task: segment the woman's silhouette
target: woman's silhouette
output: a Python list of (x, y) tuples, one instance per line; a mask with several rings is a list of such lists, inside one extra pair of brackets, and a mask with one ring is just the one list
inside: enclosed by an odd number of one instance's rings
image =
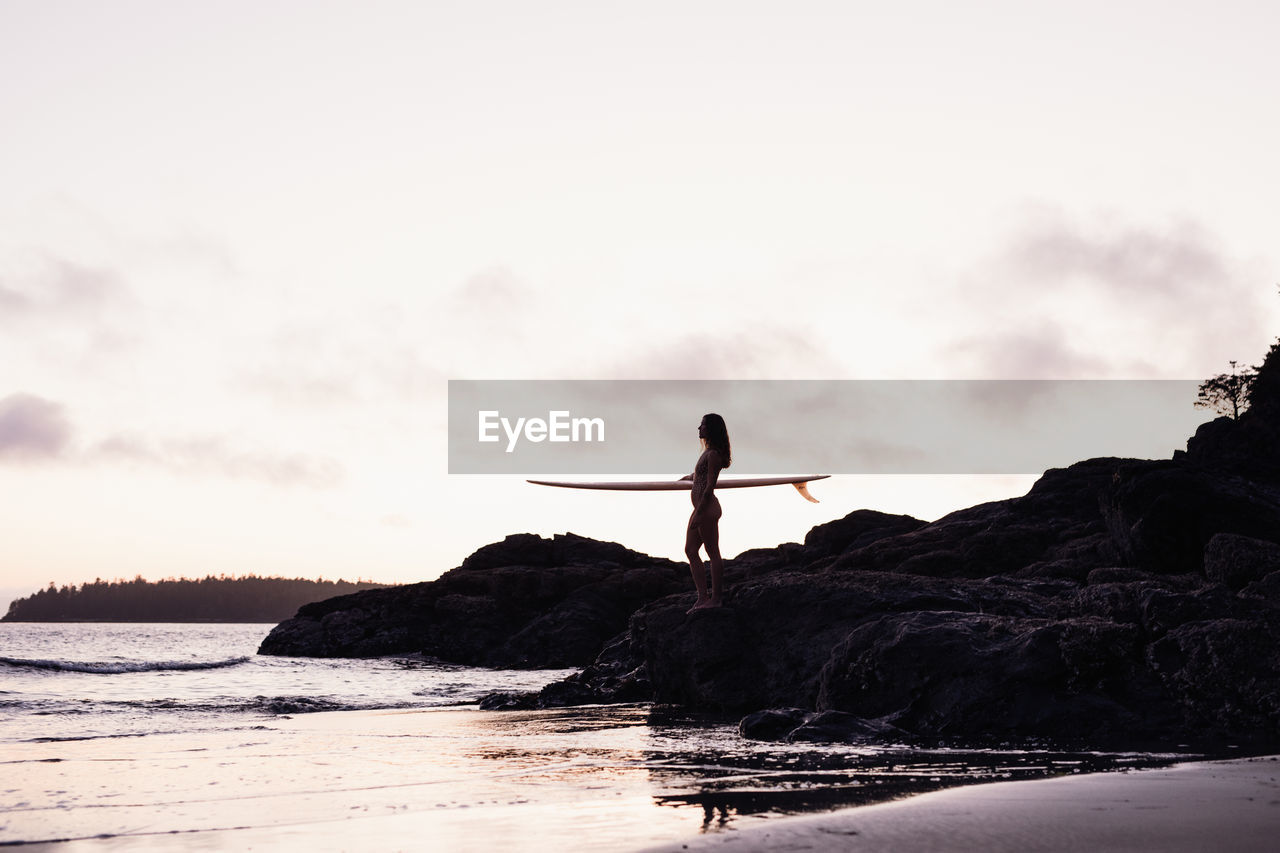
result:
[[(722, 513), (721, 506), (715, 495), (715, 487), (721, 470), (731, 464), (731, 449), (726, 424), (720, 415), (712, 413), (704, 416), (700, 422), (698, 432), (703, 451), (696, 464), (692, 479), (691, 495), (693, 510), (687, 528), (685, 552), (690, 564), (698, 599), (689, 612), (722, 606), (723, 601), (723, 564), (719, 548), (718, 523)], [(701, 547), (705, 548), (711, 567), (711, 591), (708, 595), (705, 571), (698, 552)]]

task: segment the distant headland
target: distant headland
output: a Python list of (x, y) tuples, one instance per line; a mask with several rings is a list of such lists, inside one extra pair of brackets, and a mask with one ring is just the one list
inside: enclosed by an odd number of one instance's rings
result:
[(122, 622), (279, 622), (307, 603), (366, 590), (385, 588), (390, 585), (366, 581), (334, 581), (276, 577), (250, 576), (208, 576), (198, 579), (170, 579), (148, 581), (139, 576), (131, 580), (96, 581), (79, 585), (50, 586), (12, 602), (1, 622), (62, 622), (85, 621)]

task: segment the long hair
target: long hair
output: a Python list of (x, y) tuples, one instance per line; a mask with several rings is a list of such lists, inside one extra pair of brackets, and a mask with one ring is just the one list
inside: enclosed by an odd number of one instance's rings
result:
[(705, 439), (708, 446), (716, 450), (721, 457), (725, 468), (729, 467), (731, 460), (731, 444), (724, 419), (718, 414), (708, 413), (705, 417), (707, 435)]

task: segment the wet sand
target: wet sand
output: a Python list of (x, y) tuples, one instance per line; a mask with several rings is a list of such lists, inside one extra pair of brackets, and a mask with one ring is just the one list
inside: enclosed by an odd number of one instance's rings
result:
[(996, 783), (945, 790), (893, 802), (822, 815), (780, 819), (762, 826), (650, 848), (649, 853), (722, 850), (731, 853), (836, 850), (861, 851), (943, 851), (997, 853), (1004, 851), (1163, 851), (1167, 853), (1228, 850), (1237, 853), (1280, 850), (1280, 760), (1272, 756), (1224, 761), (1186, 763), (1167, 768), (1061, 777), (1041, 780)]
[[(38, 738), (6, 743), (0, 798), (0, 843), (63, 842), (61, 850), (212, 849), (403, 850), (631, 851), (666, 844), (669, 851), (727, 843), (742, 849), (829, 849), (865, 839), (875, 849), (949, 849), (958, 831), (971, 832), (977, 850), (1006, 838), (1006, 849), (1067, 849), (1030, 844), (1042, 837), (1084, 844), (1072, 823), (1083, 806), (1078, 798), (1036, 800), (1037, 791), (1053, 792), (1058, 781), (999, 783), (1059, 774), (1080, 774), (1064, 780), (1118, 826), (1170, 825), (1164, 816), (1188, 800), (1161, 805), (1159, 776), (1091, 771), (1169, 764), (1176, 755), (1067, 753), (1044, 750), (944, 750), (768, 744), (741, 739), (733, 723), (644, 706), (610, 706), (522, 712), (480, 712), (473, 708), (330, 712), (277, 717), (222, 715), (182, 732), (50, 740)], [(1231, 792), (1225, 819), (1247, 829), (1260, 823), (1258, 807)], [(1246, 763), (1227, 791), (1280, 769), (1280, 764)], [(920, 793), (966, 784), (951, 795), (975, 794), (975, 800)], [(1203, 772), (1178, 769), (1174, 778), (1201, 779)], [(1272, 780), (1263, 795), (1268, 803), (1280, 797)], [(1107, 827), (1090, 812), (1084, 829)], [(1135, 797), (1154, 791), (1153, 805)]]

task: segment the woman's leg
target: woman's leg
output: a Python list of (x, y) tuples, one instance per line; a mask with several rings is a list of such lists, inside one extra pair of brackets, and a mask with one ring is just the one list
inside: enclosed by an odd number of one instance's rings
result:
[(718, 522), (722, 513), (718, 500), (714, 500), (713, 504), (703, 518), (699, 519), (699, 532), (708, 556), (711, 567), (711, 589), (710, 606), (721, 606), (723, 599), (723, 564), (718, 542)]
[(690, 519), (687, 529), (685, 552), (686, 556), (689, 561), (693, 579), (697, 593), (697, 600), (693, 608), (704, 606), (709, 602), (705, 572), (703, 564), (699, 556), (699, 550), (702, 544), (702, 539), (699, 530), (698, 519), (695, 512)]

